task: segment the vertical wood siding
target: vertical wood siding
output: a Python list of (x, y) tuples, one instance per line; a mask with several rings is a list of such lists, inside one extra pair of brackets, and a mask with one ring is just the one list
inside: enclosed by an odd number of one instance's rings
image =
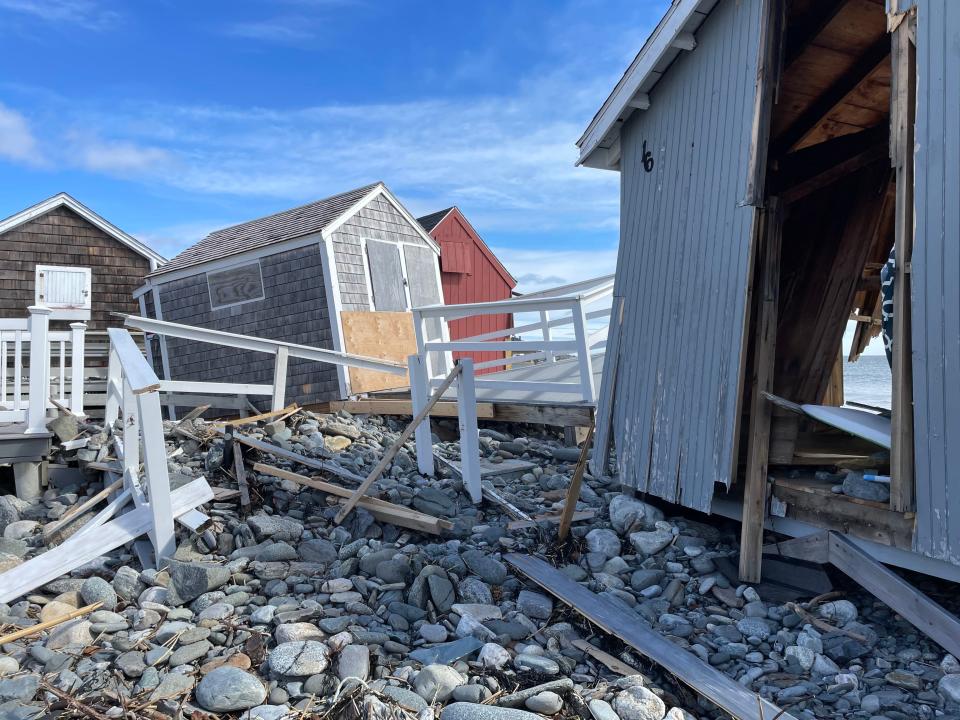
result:
[[(205, 272), (160, 285), (160, 305), (165, 320), (185, 324), (332, 349), (332, 339), (323, 278), (323, 251), (316, 244), (260, 258), (265, 299), (216, 310), (211, 309)], [(172, 378), (178, 380), (198, 380), (247, 383), (272, 383), (274, 361), (272, 356), (170, 337), (167, 342)], [(305, 404), (335, 399), (339, 394), (336, 366), (291, 357), (288, 363), (287, 400)], [(259, 405), (268, 405), (267, 398), (250, 398)]]
[(914, 549), (926, 555), (960, 564), (960, 4), (954, 0), (926, 0), (917, 3), (917, 110), (915, 152), (915, 235), (912, 262), (912, 322), (917, 523)]
[[(441, 246), (441, 257), (450, 252), (456, 254), (459, 261), (470, 268), (470, 273), (441, 272), (444, 303), (449, 305), (504, 300), (510, 298), (514, 284), (508, 283), (478, 244), (483, 242), (475, 233), (469, 225), (460, 219), (458, 211), (454, 208), (430, 233)], [(514, 325), (511, 314), (477, 316), (453, 321), (449, 325), (450, 338), (456, 340), (489, 332), (509, 329)], [(504, 357), (504, 352), (475, 352), (471, 353), (454, 353), (454, 359), (470, 357), (477, 363)], [(480, 374), (499, 371), (503, 368), (496, 367), (476, 371)]]
[[(149, 269), (148, 260), (65, 207), (58, 207), (5, 233), (0, 236), (0, 318), (23, 318), (27, 316), (27, 307), (35, 302), (35, 265), (40, 264), (86, 267), (92, 268), (92, 306), (88, 329), (102, 331), (117, 324), (111, 312), (138, 313), (140, 308), (131, 293), (142, 284)], [(67, 322), (53, 321), (56, 327), (66, 327)]]
[[(703, 511), (709, 511), (715, 482), (730, 484), (754, 209), (745, 205), (760, 36), (761, 0), (721, 0), (698, 31), (695, 51), (681, 54), (650, 94), (651, 109), (633, 113), (621, 129), (621, 235), (615, 291), (625, 302), (614, 417), (614, 436), (621, 481), (644, 492)], [(652, 154), (652, 172), (644, 169), (644, 149)]]

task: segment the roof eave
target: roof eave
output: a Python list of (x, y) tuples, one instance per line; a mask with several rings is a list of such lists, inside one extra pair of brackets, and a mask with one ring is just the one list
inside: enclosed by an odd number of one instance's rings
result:
[(621, 123), (635, 110), (644, 110), (649, 107), (650, 99), (648, 94), (680, 52), (693, 49), (695, 45), (692, 35), (718, 0), (675, 0), (613, 90), (607, 98), (577, 142), (580, 154), (576, 164), (595, 168), (619, 170), (619, 135)]

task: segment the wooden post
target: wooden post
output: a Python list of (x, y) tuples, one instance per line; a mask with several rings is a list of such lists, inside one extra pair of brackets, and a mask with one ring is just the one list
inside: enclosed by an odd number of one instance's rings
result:
[(159, 392), (155, 390), (136, 395), (143, 438), (144, 467), (149, 495), (149, 503), (152, 520), (155, 557), (158, 567), (167, 558), (172, 557), (175, 551), (174, 520), (171, 504), (171, 494), (159, 396)]
[(751, 408), (741, 532), (739, 575), (741, 581), (755, 583), (760, 581), (764, 524), (766, 509), (767, 475), (770, 437), (771, 405), (763, 393), (772, 391), (775, 359), (779, 292), (780, 255), (782, 216), (778, 198), (770, 198), (764, 216), (763, 241), (758, 248), (763, 250), (763, 259), (760, 272), (756, 329), (753, 358), (753, 381), (751, 387)]
[(558, 529), (558, 541), (563, 542), (568, 534), (576, 504), (579, 498), (582, 481), (586, 469), (590, 446), (594, 435), (595, 423), (591, 423), (581, 449), (581, 453), (569, 486)]
[(71, 323), (71, 387), (70, 408), (75, 416), (84, 417), (85, 345), (85, 332), (88, 326), (82, 322)]
[(581, 401), (592, 404), (596, 399), (596, 394), (590, 350), (586, 319), (582, 301), (577, 299), (572, 308), (572, 316), (576, 339), (578, 344), (578, 361), (581, 391)]
[(128, 381), (122, 380), (123, 390), (123, 427), (122, 431), (123, 447), (123, 473), (125, 478), (130, 477), (131, 483), (137, 483), (139, 479), (140, 453), (140, 424), (139, 409), (137, 401)]
[(463, 483), (475, 504), (482, 501), (482, 493), (479, 460), (479, 434), (477, 422), (475, 384), (473, 362), (472, 358), (463, 358), (458, 361), (460, 370), (457, 395), (458, 403), (458, 421), (460, 435), (461, 475)]
[[(544, 310), (539, 312), (542, 326), (542, 339), (546, 342), (552, 341), (552, 329), (550, 326), (550, 315), (549, 311)], [(553, 351), (548, 349), (545, 353), (545, 362), (552, 363), (556, 361)]]
[(104, 416), (104, 425), (108, 428), (112, 427), (119, 415), (120, 404), (122, 397), (122, 380), (120, 359), (111, 341), (110, 345), (106, 389), (106, 396)]
[(613, 429), (612, 410), (616, 391), (624, 301), (621, 296), (613, 296), (608, 341), (605, 352), (603, 373), (595, 420), (596, 433), (595, 448), (589, 467), (595, 476), (607, 475), (610, 448)]
[[(414, 417), (420, 414), (426, 406), (429, 395), (428, 381), (425, 368), (418, 355), (409, 355), (408, 360), (408, 365), (412, 410)], [(433, 454), (432, 438), (429, 412), (424, 417), (424, 421), (417, 425), (415, 432), (416, 451), (419, 474), (433, 477), (435, 469)]]
[(47, 433), (46, 422), (47, 401), (50, 393), (49, 376), (50, 353), (48, 339), (49, 316), (52, 310), (44, 306), (29, 306), (28, 331), (30, 335), (30, 355), (27, 426), (25, 434)]
[(913, 248), (914, 213), (914, 132), (916, 101), (916, 49), (910, 38), (911, 27), (915, 24), (915, 16), (903, 20), (893, 34), (891, 113), (891, 159), (896, 172), (896, 202), (893, 341), (892, 353), (891, 486), (890, 504), (893, 510), (903, 512), (912, 510), (914, 501), (913, 394), (910, 287), (909, 267)]
[(288, 356), (289, 352), (287, 347), (283, 346), (278, 346), (276, 351), (273, 382), (272, 401), (271, 410), (278, 410), (284, 408)]

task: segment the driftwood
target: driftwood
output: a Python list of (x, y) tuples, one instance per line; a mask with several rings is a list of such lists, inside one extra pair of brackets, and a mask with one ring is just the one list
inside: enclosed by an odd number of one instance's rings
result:
[(0, 637), (0, 646), (17, 641), (17, 640), (37, 634), (63, 623), (77, 618), (97, 610), (102, 606), (102, 602), (97, 602), (92, 604), (47, 621), (25, 628), (19, 630)]

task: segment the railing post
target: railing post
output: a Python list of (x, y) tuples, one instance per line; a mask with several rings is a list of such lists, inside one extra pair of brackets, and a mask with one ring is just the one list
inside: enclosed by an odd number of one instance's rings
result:
[(106, 381), (106, 395), (104, 417), (104, 424), (106, 428), (112, 427), (119, 415), (119, 410), (123, 389), (121, 367), (120, 360), (111, 342), (109, 348), (108, 371)]
[(421, 312), (413, 309), (412, 314), (415, 335), (417, 346), (417, 353), (421, 360), (423, 369), (427, 376), (428, 380), (432, 379), (432, 371), (429, 357), (424, 347), (426, 341), (424, 319)]
[[(542, 325), (542, 339), (546, 342), (552, 341), (552, 330), (550, 326), (550, 314), (548, 310), (539, 311)], [(546, 362), (551, 363), (557, 361), (552, 350), (547, 349), (545, 352), (546, 356), (545, 358)]]
[[(426, 372), (419, 355), (409, 355), (408, 360), (408, 365), (413, 417), (417, 417), (422, 410), (426, 407), (430, 393)], [(416, 452), (419, 474), (426, 476), (432, 476), (435, 471), (430, 420), (429, 413), (416, 428), (415, 435)]]
[(473, 360), (469, 358), (461, 358), (458, 362), (462, 368), (457, 381), (458, 385), (457, 396), (461, 459), (461, 479), (473, 502), (478, 504), (482, 499), (482, 494), (479, 461), (479, 434), (477, 422), (477, 415)]
[(594, 380), (585, 313), (582, 301), (577, 299), (572, 307), (572, 316), (578, 350), (577, 349), (582, 402), (592, 403), (596, 400), (595, 384)]
[(84, 409), (85, 359), (85, 332), (88, 326), (82, 322), (70, 324), (71, 330), (71, 388), (70, 407), (73, 414), (81, 417), (85, 416)]
[(29, 399), (26, 434), (47, 433), (46, 421), (47, 400), (50, 392), (49, 383), (49, 373), (50, 353), (48, 339), (49, 316), (52, 310), (44, 306), (29, 306), (28, 330), (30, 338)]
[(164, 559), (172, 557), (175, 550), (174, 521), (171, 507), (170, 488), (159, 395), (158, 390), (136, 396), (143, 443), (143, 456), (149, 503), (153, 521), (154, 534), (153, 538), (156, 564), (159, 568)]
[(289, 351), (287, 347), (283, 346), (279, 346), (276, 352), (274, 370), (272, 402), (271, 410), (278, 410), (284, 407), (287, 370), (287, 364)]
[(122, 465), (125, 476), (129, 473), (131, 478), (135, 479), (139, 477), (140, 454), (140, 423), (138, 403), (128, 383), (124, 378), (122, 382), (123, 390), (123, 420), (122, 424), (123, 452)]

